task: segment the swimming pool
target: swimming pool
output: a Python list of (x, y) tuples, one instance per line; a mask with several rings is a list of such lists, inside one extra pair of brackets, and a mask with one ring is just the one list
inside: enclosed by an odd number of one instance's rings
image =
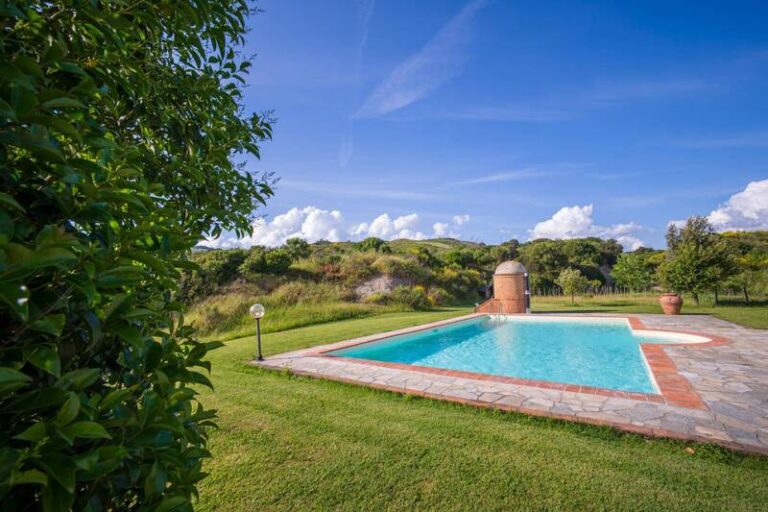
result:
[(483, 316), (468, 320), (409, 334), (395, 336), (329, 352), (326, 355), (410, 365), (584, 386), (622, 391), (658, 394), (659, 389), (641, 348), (641, 343), (685, 343), (710, 341), (703, 337), (658, 331), (633, 331), (626, 318), (570, 318), (515, 316)]

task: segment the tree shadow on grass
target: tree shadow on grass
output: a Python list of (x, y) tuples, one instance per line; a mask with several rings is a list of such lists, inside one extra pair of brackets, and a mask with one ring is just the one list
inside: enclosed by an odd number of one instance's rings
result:
[(746, 302), (742, 300), (720, 300), (718, 306), (714, 306), (712, 307), (725, 306), (734, 307), (757, 308), (764, 308), (768, 307), (768, 300), (761, 300)]
[(590, 309), (575, 308), (571, 309), (545, 309), (539, 310), (539, 309), (532, 311), (532, 314), (539, 314), (560, 313), (564, 314), (587, 313), (626, 313), (628, 312), (616, 309), (607, 308), (595, 309)]

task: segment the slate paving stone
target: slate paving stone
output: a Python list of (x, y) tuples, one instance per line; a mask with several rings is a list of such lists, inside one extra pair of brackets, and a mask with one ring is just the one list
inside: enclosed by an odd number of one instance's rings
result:
[(768, 454), (768, 331), (744, 328), (712, 317), (700, 316), (631, 315), (640, 319), (646, 328), (701, 333), (727, 338), (729, 342), (714, 346), (678, 345), (664, 345), (663, 350), (677, 369), (677, 373), (703, 401), (703, 407), (691, 408), (637, 399), (544, 388), (498, 381), (388, 367), (320, 356), (316, 348), (270, 357), (266, 361), (253, 363), (269, 368), (283, 370), (287, 368), (303, 374), (381, 386), (400, 392), (426, 394), (440, 399), (477, 402), (493, 407), (520, 409), (537, 414), (564, 416), (591, 422), (635, 429), (648, 433), (668, 432), (698, 440), (719, 442), (738, 449)]

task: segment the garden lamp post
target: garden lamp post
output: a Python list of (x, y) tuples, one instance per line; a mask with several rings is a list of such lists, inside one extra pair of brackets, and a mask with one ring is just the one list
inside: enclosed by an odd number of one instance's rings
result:
[(263, 361), (261, 346), (260, 320), (265, 314), (265, 308), (260, 304), (254, 304), (250, 307), (249, 312), (250, 316), (256, 320), (257, 326), (257, 345), (258, 349), (257, 360), (259, 361)]

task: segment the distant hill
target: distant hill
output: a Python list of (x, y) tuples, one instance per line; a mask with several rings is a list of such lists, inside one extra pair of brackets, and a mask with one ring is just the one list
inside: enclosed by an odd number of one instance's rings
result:
[(388, 242), (391, 248), (397, 252), (405, 252), (411, 249), (419, 247), (424, 247), (437, 254), (454, 249), (461, 248), (466, 248), (473, 249), (488, 246), (483, 243), (464, 241), (452, 238), (437, 238), (433, 239), (418, 240), (406, 239), (398, 239)]

